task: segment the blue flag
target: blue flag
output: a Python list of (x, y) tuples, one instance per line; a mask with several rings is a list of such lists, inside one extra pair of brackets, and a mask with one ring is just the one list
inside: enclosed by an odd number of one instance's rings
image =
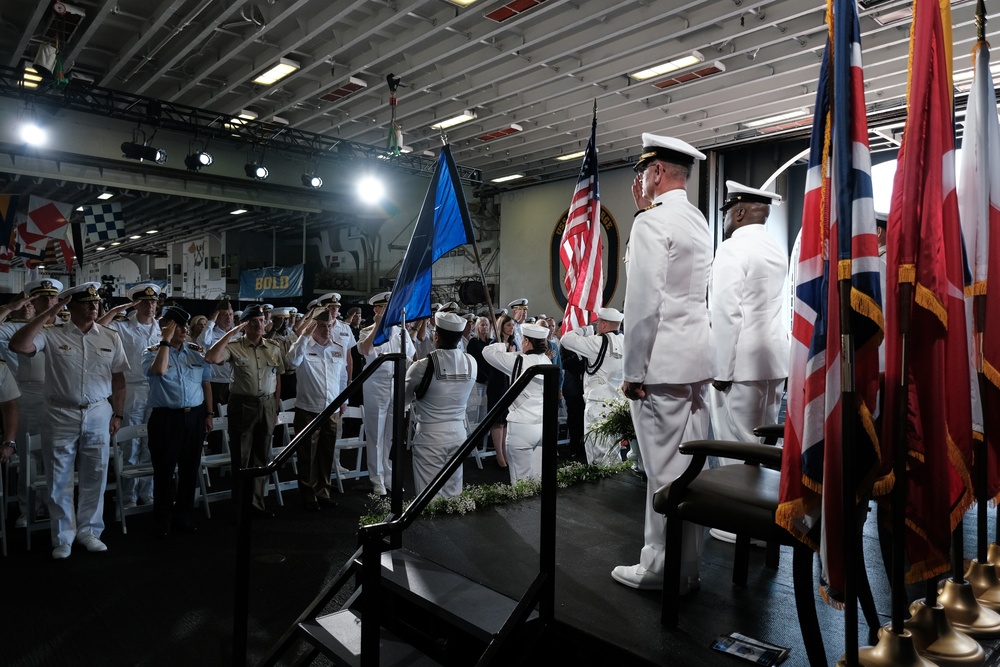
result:
[(464, 195), (450, 148), (446, 144), (441, 151), (436, 169), (424, 201), (383, 317), (374, 335), (373, 344), (378, 345), (387, 342), (389, 327), (402, 323), (404, 309), (407, 320), (430, 317), (430, 297), (433, 262), (460, 245), (474, 242), (474, 235)]

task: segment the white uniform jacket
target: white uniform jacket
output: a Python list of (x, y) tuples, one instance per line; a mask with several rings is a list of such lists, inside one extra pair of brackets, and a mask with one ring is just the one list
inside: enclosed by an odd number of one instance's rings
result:
[(705, 218), (688, 200), (685, 190), (677, 189), (662, 194), (654, 200), (654, 206), (638, 214), (634, 221), (625, 258), (627, 281), (624, 307), (627, 323), (624, 336), (624, 380), (646, 384), (685, 384), (711, 379), (716, 372), (707, 298), (712, 259), (712, 240)]
[(712, 271), (711, 306), (712, 326), (716, 353), (716, 372), (714, 380), (742, 382), (783, 378), (787, 376), (790, 349), (789, 338), (783, 314), (783, 289), (788, 263), (785, 253), (762, 225), (754, 224), (737, 229), (718, 249)]
[(137, 321), (135, 312), (123, 321), (113, 321), (108, 324), (108, 328), (117, 332), (121, 338), (130, 368), (125, 374), (126, 382), (130, 384), (147, 384), (147, 379), (142, 368), (142, 358), (145, 351), (150, 347), (158, 344), (161, 338), (161, 328), (154, 318), (149, 325), (142, 324)]
[[(207, 352), (212, 346), (216, 342), (224, 336), (226, 331), (222, 330), (215, 322), (209, 321), (205, 329), (199, 338), (198, 342)], [(228, 384), (232, 382), (233, 376), (232, 369), (229, 364), (211, 364), (211, 382), (223, 384)], [(236, 338), (231, 338), (229, 342), (234, 342)]]
[(344, 371), (349, 350), (341, 344), (339, 337), (334, 337), (325, 345), (320, 344), (310, 335), (303, 335), (296, 339), (285, 356), (286, 368), (296, 367), (297, 380), (296, 407), (309, 412), (320, 413), (342, 392), (346, 385)]
[[(586, 401), (598, 403), (623, 398), (619, 391), (623, 378), (623, 359), (624, 337), (621, 333), (609, 333), (602, 336), (594, 335), (593, 325), (574, 329), (562, 338), (560, 342), (561, 346), (577, 354), (587, 360), (587, 370), (584, 375), (584, 393)], [(601, 357), (600, 366), (591, 373), (591, 368)], [(605, 340), (607, 340), (606, 349), (602, 359), (601, 352)]]
[[(544, 381), (541, 376), (536, 376), (514, 401), (509, 409), (508, 422), (540, 424), (542, 420), (543, 402), (543, 389)], [(522, 372), (532, 366), (542, 364), (551, 364), (551, 360), (544, 354), (523, 354), (519, 352), (506, 352), (504, 343), (494, 343), (483, 349), (483, 357), (488, 363), (511, 377), (512, 384), (517, 378), (512, 376), (516, 360), (522, 359)]]
[(464, 422), (466, 415), (466, 406), (477, 376), (477, 362), (471, 355), (456, 349), (433, 350), (434, 366), (433, 376), (423, 396), (415, 400), (415, 391), (421, 384), (427, 371), (428, 358), (421, 359), (409, 367), (406, 374), (405, 389), (405, 401), (412, 404), (412, 413), (417, 424), (433, 424), (447, 422)]

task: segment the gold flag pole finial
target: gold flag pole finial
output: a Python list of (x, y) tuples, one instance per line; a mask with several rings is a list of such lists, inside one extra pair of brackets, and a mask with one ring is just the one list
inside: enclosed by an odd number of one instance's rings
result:
[(977, 0), (976, 14), (977, 38), (978, 42), (986, 42), (986, 26), (987, 18), (985, 8), (985, 0)]

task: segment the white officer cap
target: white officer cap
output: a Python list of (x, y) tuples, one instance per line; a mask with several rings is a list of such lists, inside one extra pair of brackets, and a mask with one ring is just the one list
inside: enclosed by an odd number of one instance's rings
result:
[(274, 310), (274, 306), (273, 305), (268, 303), (265, 303), (260, 305), (263, 311), (270, 312)]
[(234, 311), (234, 317), (238, 322), (242, 316), (243, 312), (242, 310), (237, 310), (239, 311)]
[(458, 305), (455, 301), (450, 301), (440, 305), (436, 312), (454, 313), (457, 314), (458, 309)]
[(438, 302), (435, 302), (430, 305), (431, 311), (436, 311), (441, 308), (442, 303)]
[(728, 193), (727, 199), (720, 210), (724, 213), (730, 208), (735, 205), (742, 202), (759, 203), (770, 205), (778, 205), (782, 201), (782, 197), (776, 193), (769, 191), (759, 189), (751, 188), (731, 180), (727, 180), (726, 185)]
[(324, 306), (333, 305), (337, 306), (341, 305), (341, 294), (333, 292), (335, 293), (326, 293), (317, 300), (319, 304)]
[(438, 312), (435, 316), (435, 326), (447, 331), (458, 332), (464, 332), (466, 325), (466, 319), (454, 313), (444, 312)]
[(528, 303), (528, 298), (519, 298), (521, 299), (516, 299), (508, 304), (508, 308), (513, 309), (515, 308), (520, 309), (527, 309)]
[(33, 297), (42, 295), (53, 296), (57, 295), (64, 290), (63, 284), (57, 280), (48, 278), (28, 282), (24, 288), (24, 293)]
[(549, 336), (550, 333), (547, 327), (543, 327), (535, 324), (525, 324), (520, 327), (524, 337), (541, 340), (546, 340)]
[(130, 288), (126, 294), (128, 299), (133, 300), (158, 300), (161, 290), (158, 285), (151, 283), (143, 283)]
[(675, 164), (687, 166), (693, 165), (695, 160), (704, 160), (706, 156), (688, 143), (676, 138), (646, 133), (642, 133), (642, 153), (634, 168), (635, 172), (641, 172), (653, 159), (658, 159)]
[(391, 295), (391, 291), (386, 291), (377, 294), (373, 296), (369, 299), (369, 305), (374, 306), (385, 306), (388, 302)]
[(537, 318), (533, 316), (526, 319), (526, 323), (531, 324), (535, 324), (533, 323), (537, 322)]
[(99, 301), (101, 297), (98, 293), (101, 283), (97, 282), (86, 282), (62, 291), (58, 296), (59, 300), (68, 296), (73, 298), (71, 300), (75, 302), (86, 302)]
[(319, 299), (314, 299), (308, 303), (307, 306), (307, 310), (311, 310), (316, 307), (319, 303)]
[(619, 323), (623, 321), (624, 317), (623, 313), (616, 309), (607, 307), (609, 308), (601, 308), (598, 312), (598, 319), (616, 323)]
[(296, 309), (292, 307), (278, 307), (272, 309), (271, 314), (273, 318), (286, 318), (290, 316), (294, 313)]

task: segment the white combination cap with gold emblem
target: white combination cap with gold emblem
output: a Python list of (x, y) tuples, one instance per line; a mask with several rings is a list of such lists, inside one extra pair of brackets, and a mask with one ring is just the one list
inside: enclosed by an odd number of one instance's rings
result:
[(508, 304), (508, 308), (513, 309), (527, 309), (528, 305), (528, 298), (521, 298), (514, 300)]
[(28, 282), (24, 288), (24, 292), (32, 297), (41, 295), (54, 296), (59, 294), (64, 289), (63, 285), (60, 281), (49, 278)]
[(657, 159), (667, 162), (688, 166), (693, 165), (695, 160), (704, 160), (706, 156), (688, 143), (676, 138), (646, 133), (642, 133), (642, 153), (634, 168), (635, 172), (642, 172), (651, 161)]
[(161, 289), (158, 285), (151, 283), (141, 283), (130, 288), (126, 294), (128, 299), (133, 301), (138, 300), (151, 300), (155, 301), (160, 297)]
[(375, 295), (370, 298), (368, 303), (372, 306), (385, 306), (389, 300), (391, 295), (391, 291), (386, 291)]
[(727, 199), (720, 210), (724, 212), (739, 203), (760, 203), (770, 205), (778, 205), (782, 200), (782, 196), (774, 192), (765, 190), (752, 188), (731, 180), (727, 180), (726, 185), (728, 194)]
[(59, 299), (70, 297), (73, 302), (88, 302), (99, 301), (101, 297), (98, 293), (101, 283), (97, 282), (87, 282), (64, 290), (58, 295)]

